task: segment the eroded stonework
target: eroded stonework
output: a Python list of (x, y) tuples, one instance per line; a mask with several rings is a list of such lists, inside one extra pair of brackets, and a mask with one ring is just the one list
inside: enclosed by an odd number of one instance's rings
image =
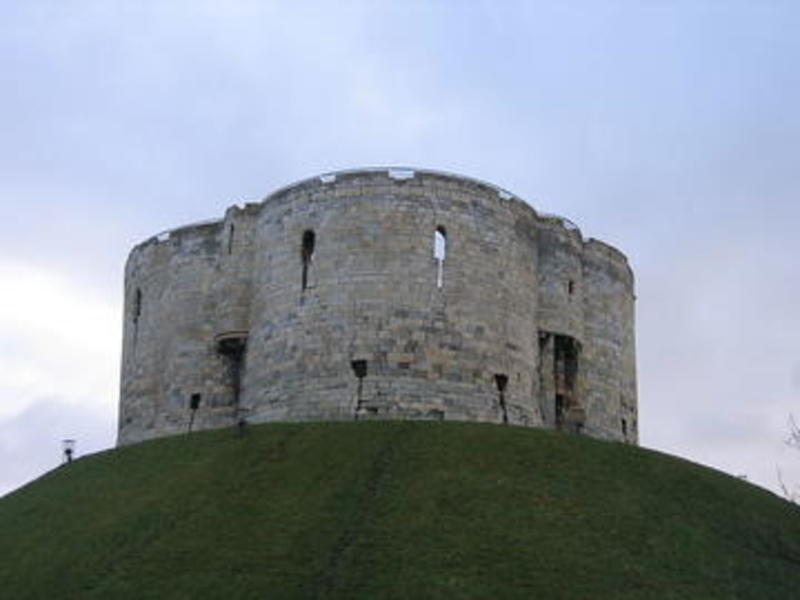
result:
[(585, 238), (566, 219), (540, 214), (509, 192), (473, 179), (425, 170), (372, 169), (336, 173), (307, 180), (277, 191), (262, 202), (229, 208), (222, 220), (183, 227), (147, 240), (133, 249), (127, 262), (119, 432), (120, 445), (195, 429), (231, 426), (239, 422), (375, 419), (414, 419), (480, 421), (557, 428), (636, 443), (638, 437), (634, 336), (633, 275), (623, 254), (600, 241)]

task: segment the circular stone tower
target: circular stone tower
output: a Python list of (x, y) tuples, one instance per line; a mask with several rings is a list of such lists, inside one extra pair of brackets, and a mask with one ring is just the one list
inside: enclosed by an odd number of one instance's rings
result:
[(600, 241), (582, 238), (580, 231), (566, 219), (538, 213), (511, 193), (481, 181), (433, 171), (385, 168), (332, 173), (293, 184), (257, 203), (229, 208), (223, 219), (179, 228), (149, 239), (132, 249), (125, 271), (125, 307), (119, 426), (119, 444), (203, 428), (227, 427), (240, 422), (377, 419), (413, 419), (479, 421), (554, 428), (636, 443), (637, 435), (633, 275), (623, 254)]

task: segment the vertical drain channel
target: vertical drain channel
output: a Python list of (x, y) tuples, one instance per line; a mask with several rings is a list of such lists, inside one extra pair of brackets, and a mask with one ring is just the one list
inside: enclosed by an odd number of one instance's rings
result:
[(499, 404), (502, 415), (502, 424), (508, 424), (508, 415), (507, 406), (505, 400), (505, 391), (508, 381), (508, 376), (505, 374), (499, 373), (494, 376), (499, 395)]

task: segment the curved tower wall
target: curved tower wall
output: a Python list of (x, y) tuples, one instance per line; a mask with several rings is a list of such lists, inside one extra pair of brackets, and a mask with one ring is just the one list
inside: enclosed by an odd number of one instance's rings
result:
[[(179, 229), (135, 247), (126, 266), (126, 301), (119, 442), (126, 443), (190, 429), (232, 425), (243, 417), (250, 421), (402, 418), (483, 421), (579, 430), (601, 437), (637, 441), (632, 278), (623, 255), (597, 241), (584, 242), (578, 230), (558, 218), (541, 216), (514, 196), (480, 181), (427, 171), (404, 173), (372, 169), (313, 179), (280, 190), (261, 203), (230, 208), (222, 221)], [(443, 262), (434, 254), (435, 231), (443, 233), (446, 253)]]
[(123, 337), (122, 388), (120, 411), (120, 441), (148, 438), (158, 432), (168, 433), (180, 431), (185, 427), (187, 399), (199, 389), (206, 393), (208, 409), (200, 420), (212, 423), (225, 411), (225, 384), (219, 358), (211, 349), (217, 307), (214, 301), (213, 286), (218, 269), (220, 253), (220, 227), (216, 224), (177, 229), (161, 240), (155, 237), (132, 252), (126, 267), (125, 320)]
[(584, 396), (588, 413), (588, 421), (596, 432), (603, 437), (616, 437), (610, 434), (616, 430), (624, 430), (629, 439), (638, 440), (637, 393), (635, 367), (634, 314), (633, 275), (623, 254), (611, 247), (591, 238), (585, 245), (583, 265), (585, 326), (585, 338), (590, 341), (584, 363), (586, 384)]
[[(534, 424), (538, 417), (530, 397), (532, 387), (530, 365), (535, 358), (534, 308), (530, 292), (535, 287), (532, 237), (506, 234), (522, 216), (511, 201), (500, 199), (495, 190), (429, 174), (396, 183), (385, 174), (341, 176), (331, 184), (313, 183), (288, 190), (268, 200), (259, 219), (254, 270), (253, 327), (248, 345), (248, 361), (266, 366), (246, 371), (247, 402), (256, 420), (351, 418), (360, 407), (363, 417), (454, 418), (468, 420), (500, 420), (495, 373), (512, 373), (516, 375), (506, 394), (509, 420)], [(301, 289), (301, 241), (305, 231), (314, 231), (315, 246), (305, 291)], [(440, 227), (447, 233), (442, 286), (437, 285), (438, 266), (433, 254), (434, 233)], [(354, 360), (367, 360), (367, 373), (360, 385), (351, 365)]]

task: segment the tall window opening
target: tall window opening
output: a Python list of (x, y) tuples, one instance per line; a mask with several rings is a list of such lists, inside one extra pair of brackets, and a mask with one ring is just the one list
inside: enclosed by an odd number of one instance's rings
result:
[(235, 229), (234, 225), (230, 223), (228, 233), (228, 245), (227, 249), (229, 255), (232, 253), (234, 239)]
[(437, 226), (434, 235), (434, 255), (437, 265), (437, 287), (441, 289), (443, 285), (444, 269), (444, 262), (446, 257), (447, 245), (447, 237), (445, 228), (442, 226)]
[(302, 241), (301, 255), (302, 263), (302, 290), (305, 290), (308, 286), (308, 279), (309, 271), (315, 247), (315, 234), (313, 230), (307, 230), (303, 232)]
[(142, 293), (140, 288), (137, 288), (134, 296), (133, 311), (132, 315), (134, 324), (137, 324), (141, 314), (142, 306)]
[(546, 423), (553, 425), (557, 428), (579, 433), (585, 424), (586, 414), (580, 395), (579, 376), (581, 345), (579, 341), (573, 337), (544, 331), (539, 331), (539, 362), (538, 366), (540, 407)]
[(230, 332), (217, 337), (216, 346), (217, 352), (222, 358), (227, 368), (226, 379), (232, 393), (232, 399), (231, 404), (237, 425), (244, 414), (240, 402), (242, 376), (244, 369), (247, 339), (247, 333), (241, 332)]
[(561, 394), (556, 394), (555, 401), (555, 424), (557, 428), (561, 428), (564, 423), (565, 409), (565, 405), (564, 396)]
[(580, 343), (570, 336), (555, 334), (554, 339), (554, 355), (553, 359), (555, 380), (556, 404), (556, 427), (565, 426), (571, 431), (579, 432), (583, 426), (585, 414), (578, 397), (578, 389), (577, 382), (579, 365)]

